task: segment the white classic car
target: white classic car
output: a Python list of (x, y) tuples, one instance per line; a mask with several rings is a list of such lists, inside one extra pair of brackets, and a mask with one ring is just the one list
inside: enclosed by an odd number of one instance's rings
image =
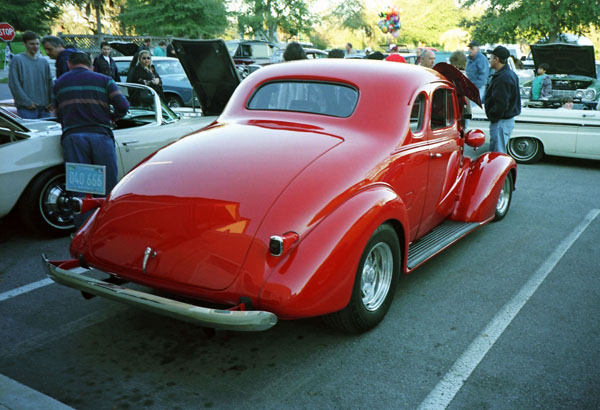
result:
[[(600, 160), (600, 112), (595, 110), (552, 108), (543, 108), (523, 107), (520, 116), (515, 117), (515, 127), (509, 140), (507, 149), (509, 154), (519, 163), (533, 163), (539, 160), (544, 154), (559, 156)], [(473, 106), (470, 127), (480, 129), (489, 136), (489, 121), (481, 108)]]
[[(73, 228), (72, 213), (62, 209), (59, 205), (60, 198), (66, 196), (65, 185), (65, 167), (60, 143), (61, 127), (58, 122), (45, 120), (24, 120), (0, 108), (0, 219), (16, 207), (25, 224), (34, 231), (57, 234), (69, 232)], [(126, 116), (116, 121), (114, 132), (120, 178), (142, 160), (158, 149), (179, 138), (210, 124), (217, 117), (181, 117), (162, 103), (156, 93), (147, 86), (128, 84), (118, 84), (121, 90), (130, 102), (130, 108)]]

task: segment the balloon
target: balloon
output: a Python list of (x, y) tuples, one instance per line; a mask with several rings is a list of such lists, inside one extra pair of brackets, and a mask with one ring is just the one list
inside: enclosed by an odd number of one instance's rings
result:
[(388, 31), (388, 27), (386, 26), (384, 26), (381, 28), (383, 33), (387, 33)]
[(394, 38), (397, 38), (399, 36), (400, 32), (401, 31), (394, 31), (391, 33)]

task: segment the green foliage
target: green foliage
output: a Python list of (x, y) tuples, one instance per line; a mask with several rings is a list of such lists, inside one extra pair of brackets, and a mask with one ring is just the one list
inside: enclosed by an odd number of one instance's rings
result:
[(61, 11), (60, 7), (61, 2), (46, 0), (1, 0), (2, 3), (0, 17), (1, 21), (9, 23), (18, 31), (26, 31), (28, 30), (36, 32), (41, 35), (46, 34), (50, 32), (50, 25), (53, 19), (60, 15)]
[(332, 17), (340, 22), (341, 25), (352, 30), (364, 30), (366, 27), (370, 33), (370, 27), (366, 21), (365, 7), (363, 2), (359, 0), (342, 0), (335, 8), (332, 13)]
[(425, 2), (416, 2), (408, 0), (402, 0), (397, 2), (398, 8), (402, 10), (400, 16), (402, 27), (400, 31), (400, 37), (394, 42), (398, 44), (408, 44), (434, 46), (441, 46), (443, 34), (457, 27), (461, 19), (461, 12), (458, 6), (453, 2), (449, 2), (445, 0), (432, 0)]
[(280, 31), (290, 37), (294, 37), (301, 33), (305, 33), (310, 32), (315, 18), (309, 11), (307, 2), (304, 0), (269, 0), (265, 1), (255, 0), (243, 0), (243, 10), (234, 14), (237, 18), (238, 30), (240, 33), (258, 38), (264, 38), (270, 41), (278, 42), (277, 32)]
[(134, 28), (137, 34), (150, 33), (154, 35), (171, 35), (176, 37), (209, 38), (217, 37), (224, 32), (227, 26), (227, 13), (223, 0), (127, 0), (125, 11), (120, 16), (122, 23), (130, 28)]
[[(487, 9), (481, 17), (470, 20), (464, 20), (461, 24), (473, 30), (473, 36), (481, 42), (515, 42), (519, 37), (534, 41), (542, 37), (548, 37), (552, 41), (561, 33), (581, 33), (589, 30), (590, 26), (600, 27), (598, 17), (600, 13), (600, 0), (548, 0), (544, 1), (534, 0), (485, 0)], [(462, 7), (468, 7), (478, 4), (482, 4), (482, 0), (465, 0)]]

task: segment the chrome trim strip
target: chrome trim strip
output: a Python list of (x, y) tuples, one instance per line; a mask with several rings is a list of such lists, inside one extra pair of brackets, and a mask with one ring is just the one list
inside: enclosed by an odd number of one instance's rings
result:
[(241, 331), (259, 331), (266, 330), (274, 326), (278, 320), (275, 314), (265, 311), (234, 311), (201, 307), (148, 293), (131, 289), (116, 285), (86, 276), (87, 271), (92, 273), (93, 269), (84, 269), (80, 267), (70, 270), (66, 270), (55, 266), (42, 254), (43, 263), (47, 274), (51, 279), (60, 284), (92, 294), (110, 299), (169, 317), (212, 328)]

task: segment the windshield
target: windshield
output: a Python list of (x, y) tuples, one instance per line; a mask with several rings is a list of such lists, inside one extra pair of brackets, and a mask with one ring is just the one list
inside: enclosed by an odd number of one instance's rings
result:
[(228, 42), (227, 41), (226, 45), (231, 56), (233, 56), (235, 53), (238, 47), (239, 43), (235, 42), (232, 43)]
[(179, 60), (155, 60), (153, 63), (159, 75), (161, 76), (173, 74), (181, 75), (185, 75), (185, 72)]
[(352, 114), (358, 101), (359, 92), (354, 88), (346, 85), (330, 83), (295, 81), (284, 81), (265, 84), (257, 90), (248, 104), (248, 109), (261, 110), (292, 111), (326, 115), (338, 117), (347, 117)]

